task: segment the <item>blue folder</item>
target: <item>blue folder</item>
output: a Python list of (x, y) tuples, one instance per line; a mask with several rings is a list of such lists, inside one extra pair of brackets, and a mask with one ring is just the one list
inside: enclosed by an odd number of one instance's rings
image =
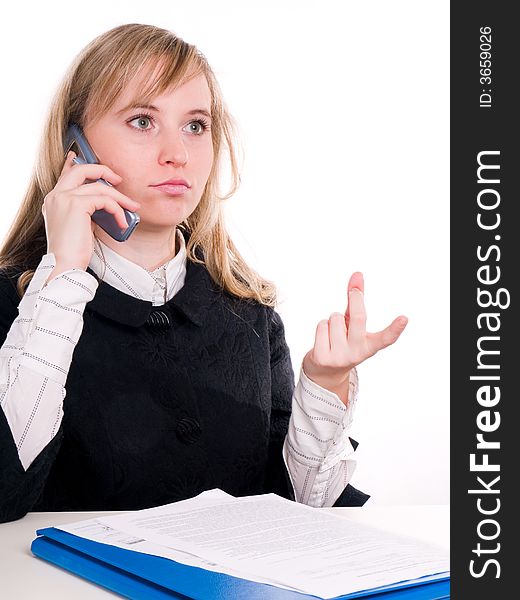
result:
[[(209, 600), (300, 600), (318, 597), (191, 566), (185, 565), (163, 557), (149, 555), (89, 540), (51, 527), (35, 531), (39, 537), (32, 542), (31, 549), (33, 554), (127, 598), (138, 600), (192, 599)], [(433, 581), (423, 582), (416, 580), (382, 588), (338, 596), (336, 600), (349, 600), (355, 598), (376, 598), (380, 600), (443, 600), (449, 597), (450, 582), (447, 576)]]

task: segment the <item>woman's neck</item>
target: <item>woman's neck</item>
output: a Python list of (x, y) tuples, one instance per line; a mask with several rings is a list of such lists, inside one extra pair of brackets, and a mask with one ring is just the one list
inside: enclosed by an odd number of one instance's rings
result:
[(178, 250), (178, 245), (176, 231), (176, 225), (171, 230), (160, 233), (142, 230), (137, 227), (128, 239), (124, 242), (119, 242), (115, 240), (104, 231), (97, 224), (94, 231), (95, 236), (105, 244), (120, 255), (147, 270), (152, 271), (166, 262), (175, 256)]

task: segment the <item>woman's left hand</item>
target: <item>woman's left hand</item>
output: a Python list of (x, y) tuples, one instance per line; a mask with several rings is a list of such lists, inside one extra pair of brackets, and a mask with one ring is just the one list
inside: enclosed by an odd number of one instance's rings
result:
[(348, 300), (345, 314), (333, 313), (328, 320), (321, 320), (317, 326), (314, 347), (305, 355), (302, 365), (306, 376), (320, 386), (337, 394), (344, 404), (348, 404), (348, 390), (350, 370), (382, 349), (394, 343), (402, 333), (408, 321), (405, 316), (399, 316), (386, 328), (376, 333), (366, 332), (366, 314), (364, 302), (364, 285), (362, 273), (356, 272), (351, 277), (348, 284)]

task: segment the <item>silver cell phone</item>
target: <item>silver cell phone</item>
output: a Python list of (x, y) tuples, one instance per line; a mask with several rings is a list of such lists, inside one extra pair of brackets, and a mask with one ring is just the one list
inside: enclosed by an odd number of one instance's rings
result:
[[(102, 209), (95, 211), (90, 218), (114, 239), (121, 242), (126, 241), (140, 221), (139, 215), (135, 212), (124, 209), (124, 212), (128, 225), (127, 229), (122, 229), (116, 220), (114, 215)], [(66, 156), (71, 149), (77, 156), (72, 160), (77, 164), (99, 164), (99, 161), (87, 140), (80, 126), (75, 123), (70, 123), (65, 138), (64, 151)], [(111, 186), (112, 184), (102, 178), (96, 180), (106, 185)], [(92, 183), (91, 179), (86, 181)]]

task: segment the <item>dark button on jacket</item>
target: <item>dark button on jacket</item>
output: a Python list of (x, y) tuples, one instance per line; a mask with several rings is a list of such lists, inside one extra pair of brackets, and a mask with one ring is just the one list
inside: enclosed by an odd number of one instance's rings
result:
[(183, 443), (190, 444), (196, 442), (199, 438), (202, 432), (199, 423), (195, 419), (188, 417), (181, 419), (178, 424), (176, 430), (177, 436)]

